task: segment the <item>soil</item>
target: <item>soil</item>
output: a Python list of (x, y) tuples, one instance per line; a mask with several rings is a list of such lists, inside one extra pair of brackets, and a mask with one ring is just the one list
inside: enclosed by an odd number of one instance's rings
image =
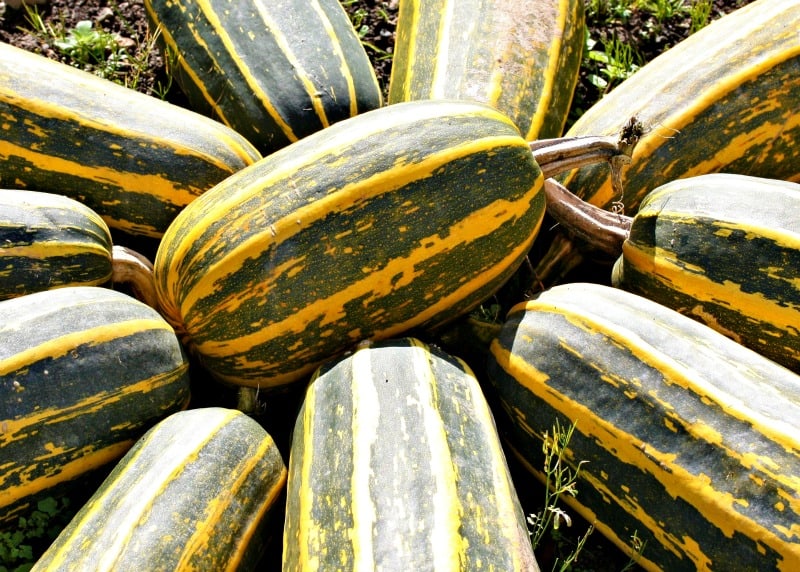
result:
[[(118, 36), (118, 42), (129, 54), (131, 60), (144, 57), (147, 63), (139, 68), (143, 71), (136, 86), (139, 91), (151, 94), (155, 85), (166, 77), (164, 60), (157, 50), (147, 49), (150, 33), (143, 1), (137, 0), (128, 2), (111, 0), (48, 0), (43, 3), (17, 9), (7, 7), (0, 21), (0, 40), (29, 51), (42, 54), (49, 58), (69, 64), (73, 63), (69, 57), (61, 53), (52, 43), (54, 36), (63, 35), (82, 21), (90, 21), (96, 29), (101, 29)], [(129, 74), (135, 73), (133, 64), (123, 65), (119, 74), (111, 79), (125, 84)], [(34, 23), (38, 15), (54, 34), (37, 32)]]
[[(48, 0), (26, 10), (7, 7), (0, 19), (0, 40), (70, 65), (75, 63), (52, 44), (55, 36), (64, 35), (82, 21), (91, 21), (94, 27), (117, 35), (117, 41), (124, 49), (128, 59), (110, 79), (144, 92), (180, 104), (183, 100), (178, 87), (170, 84), (165, 62), (153, 44), (143, 0)], [(623, 14), (594, 14), (586, 20), (589, 37), (600, 42), (616, 37), (636, 47), (638, 64), (642, 65), (689, 35), (692, 21), (685, 12), (658, 21), (646, 10), (633, 8)], [(391, 68), (391, 58), (399, 0), (341, 0), (351, 17), (373, 63), (380, 83), (385, 93), (388, 85)], [(604, 540), (599, 533), (593, 533), (573, 569), (601, 571), (622, 569), (628, 561), (614, 546)], [(575, 517), (573, 530), (564, 532), (536, 553), (542, 569), (549, 570), (555, 557), (569, 552), (589, 525)], [(587, 63), (582, 69), (573, 103), (572, 120), (610, 89), (612, 84), (602, 91), (591, 79), (592, 74), (598, 74), (597, 64)], [(714, 19), (753, 0), (714, 0), (710, 18)], [(541, 499), (527, 498), (537, 491), (520, 491), (523, 504), (532, 507)], [(606, 5), (622, 5), (622, 0), (607, 0)], [(522, 470), (510, 459), (514, 471)], [(36, 31), (38, 18), (43, 25)], [(598, 0), (585, 0), (588, 6)]]

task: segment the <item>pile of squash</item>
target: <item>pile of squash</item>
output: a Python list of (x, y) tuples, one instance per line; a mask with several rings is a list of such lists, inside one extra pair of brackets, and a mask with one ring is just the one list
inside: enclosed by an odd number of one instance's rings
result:
[[(267, 546), (281, 546), (283, 570), (538, 570), (517, 490), (528, 485), (509, 474), (507, 453), (542, 480), (542, 445), (555, 421), (576, 428), (566, 457), (582, 470), (571, 506), (624, 551), (634, 533), (647, 545), (639, 563), (648, 570), (797, 570), (800, 566), (800, 0), (758, 0), (723, 17), (648, 64), (595, 105), (562, 136), (584, 44), (582, 0), (489, 1), (401, 0), (391, 84), (385, 103), (366, 54), (343, 8), (336, 0), (144, 1), (150, 18), (176, 62), (175, 76), (189, 104), (179, 107), (0, 43), (0, 510), (0, 521), (7, 525), (41, 499), (102, 470), (108, 475), (33, 570), (258, 570)], [(514, 301), (492, 322), (473, 312), (501, 295)], [(569, 278), (589, 260), (604, 272), (576, 282)]]

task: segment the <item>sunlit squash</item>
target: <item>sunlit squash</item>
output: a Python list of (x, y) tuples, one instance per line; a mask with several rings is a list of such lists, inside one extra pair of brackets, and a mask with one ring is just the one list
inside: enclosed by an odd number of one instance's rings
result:
[(576, 424), (565, 456), (572, 465), (584, 461), (576, 487), (579, 495), (565, 499), (603, 534), (628, 551), (634, 534), (647, 545), (639, 562), (647, 570), (681, 571), (708, 570), (796, 570), (800, 561), (800, 376), (680, 313), (645, 298), (614, 287), (584, 283), (558, 285), (513, 308), (492, 344), (487, 373), (502, 405), (508, 445), (532, 473), (543, 479), (542, 440), (557, 419), (563, 428)]

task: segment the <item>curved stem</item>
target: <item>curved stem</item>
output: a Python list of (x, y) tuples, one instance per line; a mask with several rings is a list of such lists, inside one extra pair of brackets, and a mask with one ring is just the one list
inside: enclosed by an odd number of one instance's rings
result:
[(156, 293), (153, 274), (153, 265), (146, 257), (131, 249), (123, 246), (116, 245), (112, 246), (112, 283), (126, 285), (131, 291), (134, 297), (155, 309), (159, 311), (159, 305)]
[(565, 231), (581, 245), (582, 249), (617, 257), (621, 254), (622, 244), (628, 235), (632, 219), (620, 213), (606, 211), (583, 201), (553, 178), (558, 175), (587, 165), (605, 161), (610, 164), (612, 185), (616, 193), (621, 196), (623, 191), (621, 173), (623, 167), (628, 164), (644, 129), (637, 117), (633, 116), (626, 123), (617, 136), (581, 136), (539, 140), (528, 144), (545, 178), (545, 191), (548, 214), (563, 227)]
[(620, 213), (609, 212), (582, 200), (554, 179), (546, 179), (544, 187), (545, 191), (547, 213), (571, 235), (591, 250), (601, 252), (615, 258), (622, 254), (622, 245), (628, 236), (631, 226), (632, 218)]

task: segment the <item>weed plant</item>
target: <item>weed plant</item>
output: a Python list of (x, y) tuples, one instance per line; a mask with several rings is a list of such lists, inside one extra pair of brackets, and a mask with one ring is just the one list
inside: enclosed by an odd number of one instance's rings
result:
[(14, 529), (0, 531), (0, 572), (26, 572), (32, 567), (40, 555), (56, 537), (72, 516), (75, 508), (70, 505), (69, 498), (65, 497), (58, 500), (52, 497), (48, 497), (38, 502), (36, 510), (25, 516), (19, 517)]
[[(25, 18), (31, 29), (30, 33), (56, 49), (70, 65), (135, 90), (141, 90), (140, 81), (150, 66), (151, 57), (158, 52), (157, 40), (160, 34), (160, 28), (149, 34), (142, 41), (129, 48), (122, 44), (119, 36), (98, 27), (91, 20), (82, 20), (70, 29), (62, 20), (54, 24), (45, 22), (36, 5), (24, 4)], [(162, 82), (156, 82), (151, 90), (152, 94), (164, 100), (172, 84), (171, 62), (168, 55), (166, 79)], [(131, 33), (132, 37), (137, 37), (136, 33)]]
[[(577, 497), (578, 493), (577, 485), (582, 466), (588, 461), (579, 461), (573, 468), (567, 461), (568, 448), (576, 426), (575, 422), (565, 429), (557, 418), (550, 432), (545, 432), (542, 440), (544, 487), (543, 508), (538, 512), (527, 517), (532, 546), (535, 552), (547, 535), (559, 547), (569, 544), (569, 540), (560, 532), (562, 525), (569, 527), (573, 524), (570, 515), (560, 505), (563, 496)], [(594, 528), (592, 524), (567, 550), (560, 549), (552, 567), (553, 572), (565, 572), (572, 569)], [(635, 568), (645, 548), (646, 543), (641, 541), (635, 531), (631, 539), (632, 555), (620, 572), (626, 572)]]

